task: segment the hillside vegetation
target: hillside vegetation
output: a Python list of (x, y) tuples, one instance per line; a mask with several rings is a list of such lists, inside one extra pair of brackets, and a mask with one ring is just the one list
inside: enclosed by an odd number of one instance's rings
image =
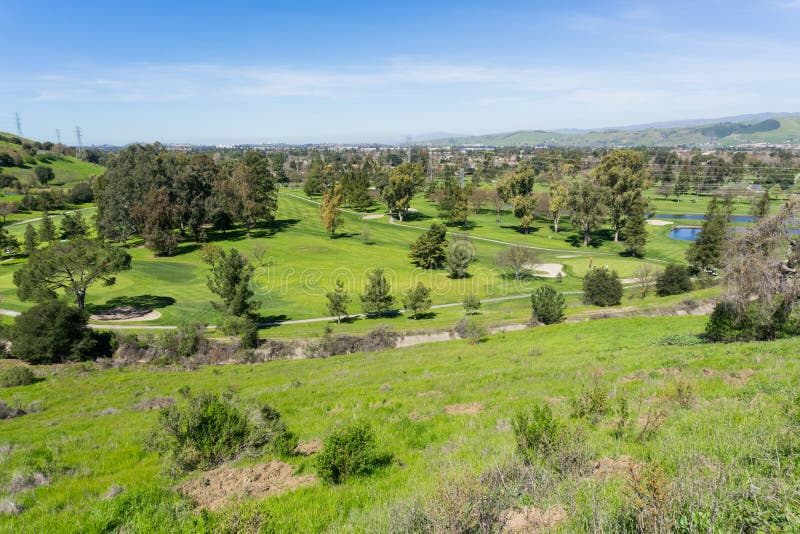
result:
[(35, 172), (37, 166), (52, 168), (55, 177), (49, 185), (68, 185), (98, 176), (104, 172), (104, 168), (100, 165), (79, 159), (71, 155), (62, 154), (55, 151), (55, 146), (50, 143), (43, 144), (6, 133), (0, 131), (0, 174), (6, 174), (14, 176), (24, 184), (38, 184)]

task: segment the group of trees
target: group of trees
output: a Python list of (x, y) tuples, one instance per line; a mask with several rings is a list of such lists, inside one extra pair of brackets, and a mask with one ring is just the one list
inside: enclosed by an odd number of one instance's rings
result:
[(258, 223), (273, 222), (277, 205), (276, 176), (280, 174), (272, 161), (263, 154), (255, 151), (246, 152), (239, 159), (218, 164), (206, 154), (188, 156), (166, 152), (160, 145), (132, 145), (109, 158), (107, 173), (95, 182), (95, 193), (98, 209), (97, 228), (101, 237), (122, 243), (135, 235), (143, 238), (147, 247), (157, 255), (170, 255), (176, 252), (179, 237), (190, 233), (195, 242), (203, 239), (205, 226), (212, 225), (223, 232), (238, 223), (244, 227), (248, 236)]
[(410, 256), (412, 263), (424, 269), (436, 270), (446, 266), (451, 278), (458, 279), (467, 277), (469, 265), (476, 260), (474, 247), (469, 240), (462, 238), (457, 238), (448, 243), (446, 225), (434, 223), (427, 231), (419, 236), (411, 245)]

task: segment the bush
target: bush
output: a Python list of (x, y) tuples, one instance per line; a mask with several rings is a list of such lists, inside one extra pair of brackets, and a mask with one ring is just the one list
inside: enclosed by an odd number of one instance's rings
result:
[(240, 338), (241, 348), (252, 349), (258, 347), (258, 325), (253, 319), (247, 316), (229, 316), (224, 321), (222, 327), (222, 331), (228, 335), (238, 336)]
[(86, 182), (79, 182), (69, 191), (68, 198), (69, 202), (73, 204), (80, 204), (89, 203), (94, 201), (94, 195), (93, 190), (90, 184)]
[(296, 440), (280, 419), (280, 414), (268, 405), (262, 406), (254, 416), (248, 417), (247, 413), (234, 403), (233, 397), (229, 395), (220, 396), (208, 393), (193, 394), (186, 392), (188, 404), (184, 406), (172, 405), (162, 410), (159, 415), (159, 428), (149, 443), (150, 447), (167, 456), (178, 470), (205, 469), (232, 458), (245, 451), (261, 451), (268, 449), (284, 454), (296, 445)]
[(464, 309), (466, 314), (473, 314), (477, 313), (481, 306), (481, 302), (479, 298), (473, 294), (468, 294), (465, 298), (463, 304)]
[(565, 301), (564, 296), (559, 292), (548, 286), (541, 286), (532, 293), (531, 299), (533, 316), (540, 322), (546, 324), (553, 324), (562, 321), (564, 317)]
[(512, 419), (511, 424), (517, 446), (517, 450), (529, 464), (538, 458), (547, 456), (554, 451), (563, 427), (555, 418), (549, 405), (545, 404), (541, 406), (534, 406), (530, 412), (518, 412)]
[(32, 364), (62, 363), (67, 361), (85, 359), (91, 356), (91, 343), (92, 335), (87, 328), (87, 314), (77, 308), (56, 300), (50, 300), (36, 305), (16, 317), (11, 332), (12, 356)]
[(460, 338), (469, 340), (471, 344), (475, 344), (479, 343), (485, 339), (488, 333), (486, 328), (472, 318), (464, 317), (457, 322), (454, 328), (454, 330)]
[(776, 306), (776, 312), (771, 316), (762, 316), (759, 312), (757, 303), (750, 303), (741, 314), (730, 302), (720, 301), (715, 306), (709, 318), (704, 335), (707, 340), (715, 342), (727, 342), (761, 340), (773, 339), (782, 334), (794, 335), (798, 332), (796, 325), (791, 323), (783, 306)]
[(595, 267), (590, 270), (583, 279), (583, 289), (584, 293), (583, 302), (587, 304), (599, 306), (611, 306), (618, 305), (621, 300), (623, 291), (622, 286), (616, 271)]
[(578, 396), (572, 399), (573, 417), (588, 417), (595, 420), (609, 412), (610, 406), (608, 392), (597, 379), (589, 386), (584, 386)]
[(158, 340), (158, 344), (161, 349), (167, 352), (167, 357), (171, 359), (178, 358), (187, 358), (200, 352), (204, 352), (208, 346), (208, 342), (204, 335), (206, 325), (198, 322), (191, 322), (180, 326), (174, 330), (168, 330), (162, 333)]
[(0, 387), (12, 387), (28, 385), (32, 384), (34, 381), (35, 375), (29, 368), (20, 366), (15, 366), (8, 369), (0, 375)]
[(350, 477), (368, 474), (378, 467), (390, 461), (390, 456), (380, 454), (377, 449), (375, 435), (370, 425), (366, 423), (354, 423), (349, 425), (332, 430), (324, 440), (322, 450), (315, 459), (316, 471), (322, 480), (331, 484), (340, 484)]
[(686, 265), (670, 264), (657, 276), (656, 283), (656, 292), (658, 296), (665, 296), (681, 294), (692, 290), (692, 283), (690, 278), (689, 269)]

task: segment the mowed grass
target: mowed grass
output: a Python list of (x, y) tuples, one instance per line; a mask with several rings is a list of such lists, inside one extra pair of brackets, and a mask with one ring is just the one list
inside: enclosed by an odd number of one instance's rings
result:
[[(354, 299), (349, 310), (355, 314), (362, 310), (357, 296), (363, 291), (367, 274), (374, 268), (383, 268), (397, 298), (397, 308), (402, 307), (401, 297), (406, 290), (420, 281), (432, 289), (433, 304), (460, 303), (468, 293), (483, 298), (530, 294), (531, 290), (541, 284), (551, 284), (562, 292), (579, 291), (588, 262), (587, 254), (576, 258), (559, 258), (561, 251), (540, 251), (538, 262), (565, 264), (565, 276), (560, 283), (553, 279), (533, 278), (518, 281), (496, 262), (496, 257), (507, 245), (473, 239), (476, 261), (470, 268), (471, 277), (461, 280), (452, 280), (444, 269), (433, 271), (420, 269), (411, 264), (408, 254), (411, 244), (423, 230), (388, 223), (388, 219), (362, 220), (359, 215), (344, 214), (345, 223), (335, 240), (326, 235), (318, 218), (318, 205), (282, 193), (276, 222), (271, 229), (260, 229), (248, 240), (241, 230), (211, 236), (215, 244), (225, 249), (235, 248), (246, 254), (257, 267), (253, 287), (260, 305), (259, 311), (263, 322), (320, 317), (328, 315), (325, 293), (334, 287), (337, 279), (342, 279)], [(157, 258), (143, 246), (131, 246), (132, 270), (118, 274), (116, 284), (110, 287), (94, 286), (89, 289), (87, 303), (94, 307), (142, 302), (157, 302), (162, 318), (149, 324), (173, 325), (195, 320), (217, 325), (219, 317), (210, 303), (217, 298), (207, 289), (206, 281), (209, 267), (200, 261), (200, 245), (185, 241), (175, 257)], [(12, 275), (24, 260), (18, 259), (0, 263), (0, 307), (21, 311), (31, 305), (18, 301)], [(644, 261), (613, 254), (594, 259), (596, 265), (610, 265), (624, 278), (630, 278)], [(369, 230), (369, 245), (365, 244), (360, 236), (363, 229)], [(515, 233), (514, 243), (527, 243), (523, 236)], [(10, 227), (21, 236), (25, 225)], [(412, 322), (416, 327), (425, 328), (425, 320)], [(259, 261), (258, 249), (265, 251)]]
[[(630, 455), (638, 462), (662, 466), (669, 484), (681, 483), (679, 469), (694, 458), (709, 466), (724, 466), (728, 485), (746, 484), (749, 475), (762, 476), (770, 457), (786, 450), (786, 421), (782, 406), (799, 386), (796, 340), (672, 347), (653, 344), (665, 334), (691, 335), (703, 331), (704, 317), (612, 319), (550, 326), (496, 336), (477, 346), (458, 341), (319, 360), (301, 360), (202, 368), (194, 372), (125, 368), (100, 371), (86, 365), (38, 370), (46, 379), (30, 386), (0, 390), (1, 400), (24, 407), (38, 401), (42, 411), (0, 422), (0, 445), (12, 447), (0, 457), (0, 484), (6, 485), (15, 472), (26, 472), (26, 458), (49, 451), (59, 469), (49, 485), (10, 496), (27, 510), (17, 516), (0, 516), (0, 529), (10, 532), (94, 532), (112, 518), (114, 527), (128, 532), (192, 531), (194, 513), (177, 505), (172, 492), (178, 481), (164, 474), (160, 459), (142, 445), (156, 424), (157, 414), (132, 409), (142, 399), (158, 396), (178, 397), (178, 388), (189, 386), (194, 391), (235, 392), (241, 401), (267, 402), (279, 409), (291, 429), (305, 442), (323, 437), (332, 427), (356, 420), (369, 422), (375, 428), (382, 449), (392, 453), (395, 461), (373, 474), (332, 488), (321, 484), (254, 502), (278, 532), (385, 532), (397, 517), (399, 505), (415, 498), (430, 499), (448, 473), (475, 474), (503, 464), (514, 455), (514, 440), (508, 422), (515, 412), (548, 402), (561, 420), (583, 429), (583, 443), (592, 458)], [(568, 517), (559, 527), (564, 532), (591, 531), (591, 508), (602, 514), (627, 495), (619, 479), (599, 480), (588, 477), (563, 479), (539, 505), (546, 507), (562, 501)], [(612, 414), (595, 422), (571, 419), (571, 399), (594, 383), (608, 392), (612, 400), (627, 398), (635, 421), (656, 407), (666, 412), (664, 423), (649, 440), (614, 436)], [(144, 492), (148, 497), (146, 518), (132, 509), (108, 519), (115, 502)], [(695, 402), (683, 408), (668, 398), (678, 379), (691, 384)], [(447, 415), (445, 406), (477, 402), (484, 406), (476, 415)], [(313, 472), (311, 460), (304, 457), (289, 458), (303, 472)], [(114, 484), (125, 491), (109, 503), (101, 497)]]
[(105, 168), (96, 164), (80, 160), (71, 156), (56, 156), (49, 162), (40, 161), (35, 165), (26, 164), (22, 167), (1, 167), (0, 172), (17, 177), (22, 184), (39, 185), (35, 173), (36, 166), (48, 167), (53, 169), (55, 178), (50, 185), (55, 186), (64, 186), (69, 187), (78, 182), (85, 181), (101, 175), (105, 172)]

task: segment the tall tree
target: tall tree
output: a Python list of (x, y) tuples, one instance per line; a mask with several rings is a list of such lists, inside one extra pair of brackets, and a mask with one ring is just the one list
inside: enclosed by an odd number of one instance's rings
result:
[(424, 312), (430, 310), (432, 303), (430, 293), (430, 289), (425, 286), (422, 282), (418, 282), (416, 286), (409, 289), (403, 299), (403, 305), (406, 310), (411, 311), (411, 318), (416, 319)]
[(80, 211), (75, 211), (71, 213), (65, 213), (61, 221), (60, 227), (62, 238), (67, 239), (84, 238), (88, 237), (89, 229), (87, 224)]
[(341, 209), (342, 197), (342, 184), (336, 184), (332, 191), (324, 193), (322, 201), (320, 205), (320, 215), (325, 231), (329, 233), (332, 239), (334, 237), (336, 229), (341, 226), (344, 222)]
[(632, 206), (642, 195), (649, 178), (649, 173), (645, 164), (644, 153), (632, 150), (616, 150), (603, 157), (599, 165), (594, 169), (594, 173), (600, 185), (605, 186), (609, 190), (607, 201), (611, 225), (614, 232), (614, 242), (619, 242), (619, 234), (624, 222), (624, 218), (628, 215)]
[(627, 252), (636, 257), (642, 257), (644, 254), (647, 236), (647, 228), (645, 212), (645, 201), (642, 196), (631, 205), (628, 217), (626, 218), (623, 233)]
[(345, 290), (343, 281), (337, 278), (336, 285), (333, 291), (329, 291), (326, 295), (328, 302), (328, 310), (331, 315), (337, 317), (337, 323), (341, 322), (342, 317), (347, 317), (347, 307), (349, 304), (351, 299), (349, 294)]
[(729, 200), (719, 201), (715, 196), (709, 203), (700, 232), (696, 240), (690, 246), (686, 253), (688, 261), (696, 270), (715, 271), (723, 265), (723, 259), (724, 247), (729, 227), (728, 218), (732, 210), (732, 206)]
[(269, 223), (273, 221), (277, 207), (277, 192), (274, 180), (270, 172), (267, 159), (260, 153), (253, 151), (248, 151), (236, 163), (227, 181), (227, 187), (230, 195), (232, 214), (245, 225), (248, 238), (259, 219)]
[(553, 223), (554, 234), (558, 234), (560, 220), (567, 209), (568, 205), (569, 194), (568, 183), (563, 178), (551, 181), (549, 188), (550, 197), (549, 202), (549, 217)]
[(35, 175), (37, 179), (42, 185), (47, 186), (55, 177), (53, 169), (50, 167), (46, 167), (41, 165), (37, 165), (34, 170)]
[(390, 211), (396, 213), (401, 222), (410, 208), (411, 201), (417, 189), (421, 183), (423, 174), (421, 169), (418, 165), (409, 163), (403, 163), (393, 169), (390, 173), (388, 182), (381, 193)]
[(342, 177), (343, 197), (344, 204), (358, 210), (362, 210), (368, 208), (372, 205), (372, 200), (369, 194), (370, 180), (366, 169), (363, 166), (356, 169), (350, 169), (345, 172)]
[(471, 241), (467, 239), (454, 239), (451, 243), (448, 249), (447, 266), (451, 278), (456, 279), (466, 278), (468, 275), (468, 268), (470, 264), (476, 260), (475, 253), (475, 248)]
[(389, 311), (394, 304), (394, 298), (391, 294), (391, 287), (384, 274), (384, 270), (379, 268), (371, 271), (368, 275), (368, 279), (365, 288), (365, 292), (360, 297), (364, 313), (381, 315)]
[(201, 240), (203, 236), (203, 224), (211, 219), (212, 196), (214, 191), (214, 185), (219, 181), (219, 169), (211, 157), (205, 154), (196, 154), (179, 166), (174, 182), (173, 191), (176, 218), (182, 234), (188, 227), (195, 241)]
[(445, 226), (441, 224), (434, 223), (425, 233), (419, 236), (411, 246), (410, 256), (413, 263), (422, 268), (427, 269), (436, 269), (441, 267), (445, 262), (447, 258), (446, 248), (447, 244), (446, 236), (447, 230)]
[(71, 241), (54, 243), (46, 248), (32, 251), (28, 263), (14, 273), (14, 282), (17, 287), (17, 294), (21, 300), (33, 300), (40, 301), (55, 298), (57, 289), (62, 289), (73, 296), (78, 307), (83, 311), (88, 287), (96, 282), (101, 282), (108, 287), (116, 282), (115, 274), (121, 271), (130, 269), (131, 256), (121, 249), (96, 240), (77, 239)]
[(535, 169), (526, 161), (522, 161), (514, 172), (501, 179), (497, 186), (497, 190), (498, 194), (504, 201), (509, 202), (514, 198), (520, 196), (525, 197), (532, 193), (535, 182)]
[(513, 198), (512, 204), (514, 215), (519, 218), (519, 225), (525, 234), (528, 234), (535, 220), (535, 212), (537, 205), (537, 195), (528, 195), (526, 196), (518, 196)]
[(752, 210), (753, 216), (759, 219), (766, 217), (769, 213), (770, 203), (771, 199), (768, 191), (765, 190), (758, 200), (754, 205)]
[(254, 293), (250, 287), (254, 268), (238, 250), (232, 249), (227, 252), (219, 249), (215, 254), (209, 255), (211, 270), (207, 278), (207, 284), (209, 289), (223, 300), (223, 304), (211, 303), (218, 309), (232, 316), (247, 316), (254, 312), (258, 305), (253, 299)]
[(45, 212), (41, 220), (38, 233), (38, 238), (41, 243), (52, 243), (56, 238), (56, 227), (49, 214)]
[(607, 196), (607, 189), (601, 186), (592, 177), (586, 177), (582, 179), (575, 180), (570, 184), (569, 193), (569, 202), (570, 218), (573, 226), (577, 228), (583, 235), (584, 246), (588, 246), (591, 238), (591, 233), (601, 225), (605, 217), (605, 204)]
[(439, 218), (443, 220), (448, 224), (465, 226), (470, 212), (470, 200), (474, 187), (472, 184), (461, 185), (455, 175), (451, 174), (445, 178), (442, 197), (437, 203), (437, 210)]
[(30, 255), (38, 246), (39, 242), (37, 233), (33, 225), (29, 223), (26, 227), (24, 235), (24, 243), (23, 247), (25, 255)]

